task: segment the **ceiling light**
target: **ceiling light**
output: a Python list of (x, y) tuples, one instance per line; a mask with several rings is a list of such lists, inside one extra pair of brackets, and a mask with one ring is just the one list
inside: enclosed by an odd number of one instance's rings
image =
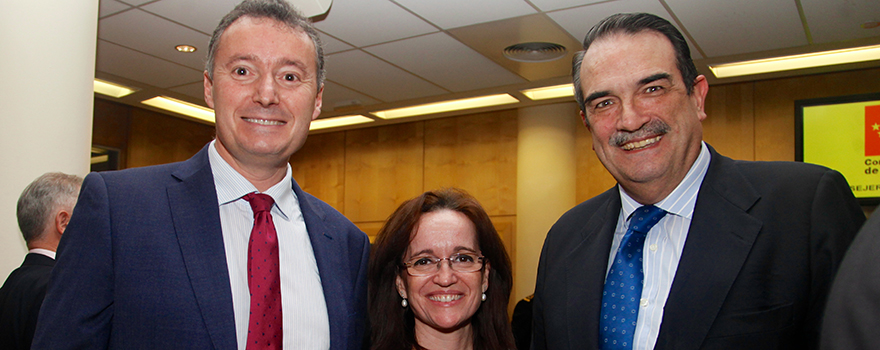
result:
[(834, 65), (877, 60), (880, 56), (880, 45), (861, 47), (787, 56), (765, 59), (713, 65), (708, 66), (716, 77), (722, 78), (765, 73)]
[(347, 116), (343, 116), (320, 119), (312, 121), (310, 126), (310, 130), (316, 130), (335, 127), (359, 124), (375, 121), (371, 118), (360, 115), (349, 115)]
[(196, 47), (189, 45), (178, 45), (174, 47), (176, 48), (175, 49), (180, 52), (189, 53), (195, 52), (197, 49)]
[(128, 95), (138, 90), (132, 88), (102, 80), (98, 79), (94, 79), (93, 88), (94, 92), (113, 97), (120, 98)]
[(566, 48), (559, 44), (544, 42), (529, 42), (527, 43), (522, 43), (509, 46), (503, 49), (503, 55), (509, 59), (520, 62), (546, 62), (556, 60), (566, 55)]
[(572, 84), (568, 83), (559, 85), (536, 88), (523, 90), (519, 91), (532, 100), (540, 100), (564, 97), (570, 97), (574, 95), (574, 93)]
[(141, 101), (141, 103), (154, 107), (177, 113), (213, 123), (215, 123), (215, 116), (213, 110), (205, 107), (187, 102), (164, 96), (158, 96), (151, 99)]
[(439, 113), (445, 112), (485, 107), (519, 102), (520, 101), (508, 94), (493, 95), (462, 99), (439, 102), (408, 107), (374, 112), (371, 113), (383, 119), (389, 119)]

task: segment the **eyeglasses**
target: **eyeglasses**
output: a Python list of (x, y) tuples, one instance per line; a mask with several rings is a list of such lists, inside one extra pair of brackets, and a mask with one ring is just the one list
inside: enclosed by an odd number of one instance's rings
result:
[(485, 257), (476, 254), (466, 253), (458, 253), (446, 258), (439, 258), (427, 255), (414, 257), (403, 264), (407, 268), (407, 272), (412, 276), (428, 276), (437, 273), (440, 269), (440, 261), (448, 260), (450, 268), (457, 272), (467, 273), (481, 270), (483, 266)]

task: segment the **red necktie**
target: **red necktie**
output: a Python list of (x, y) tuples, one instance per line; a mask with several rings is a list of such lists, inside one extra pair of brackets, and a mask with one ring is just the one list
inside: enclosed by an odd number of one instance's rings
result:
[(256, 193), (250, 193), (242, 197), (250, 203), (254, 213), (254, 224), (250, 237), (248, 249), (248, 283), (250, 295), (250, 310), (247, 342), (246, 349), (282, 349), (282, 317), (277, 233), (270, 212), (274, 202), (270, 195)]

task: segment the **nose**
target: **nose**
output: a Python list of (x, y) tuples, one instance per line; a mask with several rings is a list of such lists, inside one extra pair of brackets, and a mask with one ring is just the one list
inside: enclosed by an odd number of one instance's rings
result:
[(646, 123), (650, 120), (650, 116), (642, 111), (638, 104), (637, 104), (631, 100), (622, 103), (620, 115), (618, 122), (618, 129), (622, 131), (632, 132), (638, 130)]
[(278, 93), (275, 79), (270, 75), (263, 75), (257, 80), (255, 84), (254, 101), (265, 107), (279, 103)]
[(434, 276), (434, 282), (439, 285), (445, 287), (454, 284), (458, 278), (454, 271), (451, 267), (451, 263), (448, 259), (439, 263), (439, 270)]

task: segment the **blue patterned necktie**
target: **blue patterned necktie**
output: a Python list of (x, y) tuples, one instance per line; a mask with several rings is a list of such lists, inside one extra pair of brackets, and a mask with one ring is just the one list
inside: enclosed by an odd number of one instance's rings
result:
[(601, 315), (599, 324), (600, 328), (599, 348), (604, 350), (615, 349), (632, 349), (634, 333), (636, 326), (644, 277), (642, 259), (644, 242), (648, 232), (667, 212), (652, 205), (647, 205), (639, 208), (633, 213), (629, 226), (621, 242), (605, 282), (602, 301)]

